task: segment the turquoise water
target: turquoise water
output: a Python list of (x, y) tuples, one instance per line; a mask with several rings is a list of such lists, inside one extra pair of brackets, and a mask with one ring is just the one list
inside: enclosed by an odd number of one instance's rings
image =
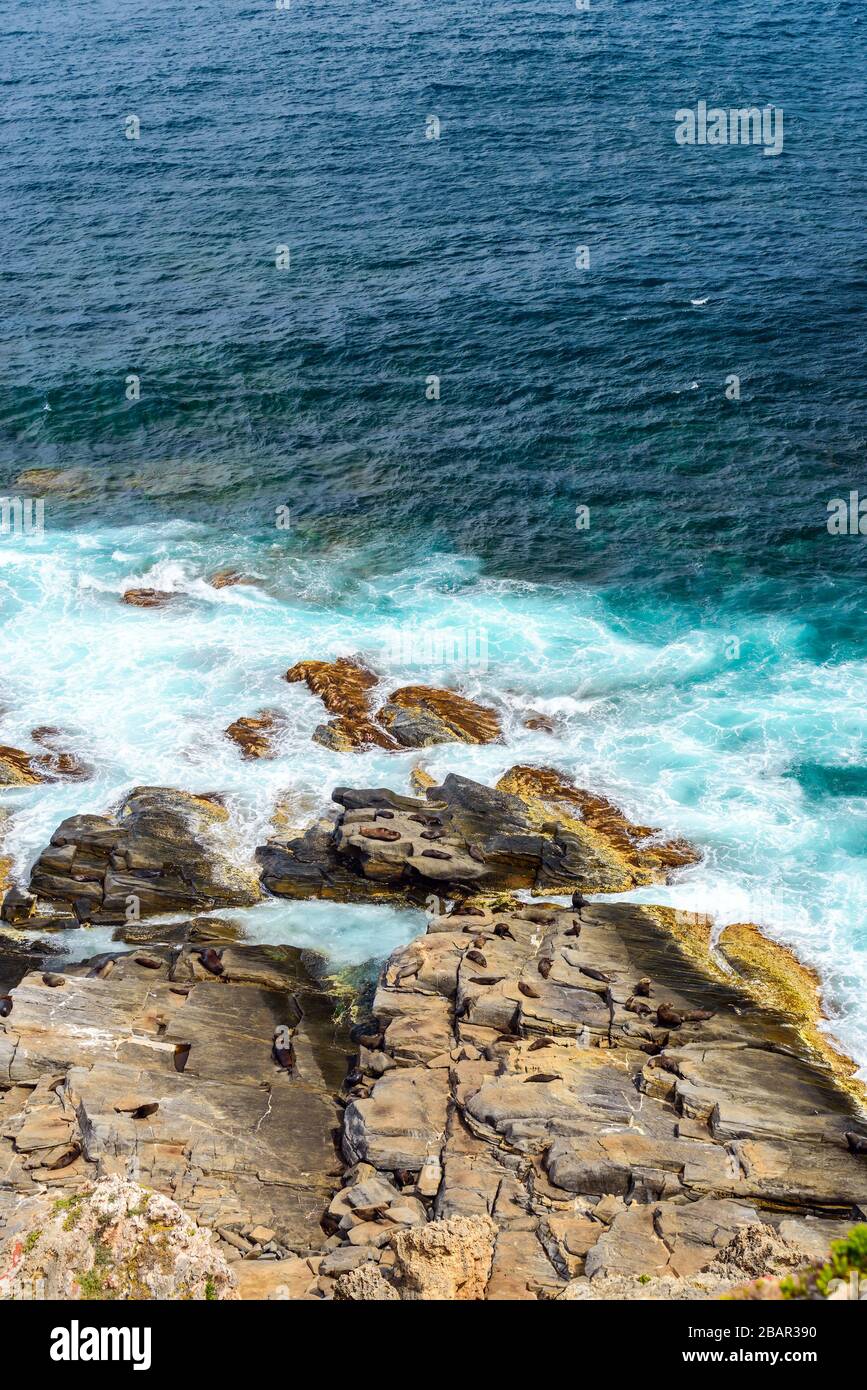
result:
[[(0, 3), (4, 93), (0, 491), (23, 496), (25, 469), (59, 470), (28, 485), (47, 502), (45, 536), (0, 536), (0, 741), (27, 746), (32, 727), (52, 724), (94, 770), (89, 782), (3, 792), (11, 849), (22, 873), (64, 814), (103, 809), (136, 782), (227, 792), (239, 854), (262, 842), (276, 799), (288, 792), (319, 808), (337, 783), (407, 785), (417, 755), (335, 755), (310, 742), (322, 709), (281, 674), (296, 659), (360, 652), (389, 681), (441, 680), (498, 705), (508, 734), (505, 746), (426, 750), (423, 765), (492, 779), (517, 760), (551, 762), (615, 799), (634, 817), (695, 841), (706, 857), (655, 897), (731, 920), (756, 920), (821, 970), (834, 1031), (867, 1066), (867, 789), (863, 737), (867, 668), (863, 583), (866, 537), (828, 535), (827, 502), (867, 483), (864, 472), (865, 252), (859, 202), (865, 171), (858, 5), (752, 1), (680, 13), (660, 0), (594, 1), (586, 14), (563, 0), (451, 0), (358, 7), (345, 0), (295, 0), (287, 13), (262, 0)], [(773, 103), (785, 111), (784, 153), (677, 147), (673, 112), (703, 99), (726, 106)], [(268, 706), (288, 716), (277, 760), (247, 764), (221, 733), (232, 719)], [(390, 949), (405, 928), (386, 913), (345, 914), (328, 949), (349, 963)], [(405, 661), (423, 634), (485, 638), (487, 663)], [(268, 907), (267, 932), (327, 933), (320, 909)], [(117, 601), (130, 584), (179, 590), (176, 608), (138, 612)], [(256, 585), (213, 590), (206, 576), (229, 565), (257, 577)], [(553, 719), (553, 736), (522, 726), (530, 708)], [(575, 270), (576, 245), (590, 246), (590, 269)], [(741, 377), (741, 400), (725, 398), (730, 373)], [(275, 247), (290, 246), (290, 269), (275, 268)], [(441, 118), (440, 140), (424, 139), (429, 115)], [(124, 138), (129, 113), (140, 118), (139, 140)], [(129, 374), (140, 378), (141, 400), (125, 396)], [(424, 396), (430, 375), (440, 376), (440, 400)], [(590, 507), (590, 529), (575, 529), (579, 506)]]
[[(326, 807), (335, 784), (384, 785), (409, 791), (409, 772), (418, 762), (438, 777), (453, 769), (489, 781), (519, 760), (552, 763), (619, 802), (631, 816), (693, 840), (707, 856), (671, 886), (636, 895), (713, 914), (719, 922), (756, 920), (821, 968), (836, 1032), (861, 1056), (867, 1056), (867, 1024), (863, 1004), (867, 959), (867, 810), (862, 783), (831, 777), (828, 768), (856, 768), (862, 747), (867, 661), (816, 661), (813, 635), (801, 617), (747, 612), (709, 624), (677, 604), (649, 623), (645, 604), (630, 612), (603, 591), (489, 577), (477, 561), (440, 554), (391, 572), (377, 571), (354, 546), (312, 557), (292, 542), (253, 541), (185, 521), (146, 527), (48, 533), (4, 549), (0, 592), (13, 640), (3, 668), (2, 740), (27, 746), (30, 727), (51, 721), (94, 770), (90, 782), (6, 791), (3, 801), (14, 814), (7, 840), (22, 870), (65, 814), (104, 809), (135, 782), (226, 792), (239, 854), (247, 855), (266, 835), (277, 798), (291, 792), (309, 816)], [(506, 744), (480, 747), (443, 746), (419, 752), (336, 754), (310, 741), (323, 709), (304, 687), (281, 679), (290, 663), (312, 655), (362, 654), (389, 683), (446, 680), (497, 706), (503, 716)], [(425, 644), (405, 648), (394, 637), (465, 629), (484, 634), (488, 667), (474, 670), (418, 663)], [(222, 733), (228, 722), (267, 706), (287, 716), (277, 759), (250, 763)], [(350, 923), (342, 959), (361, 960), (396, 945), (388, 913), (373, 911)], [(139, 611), (118, 602), (121, 591), (132, 584), (176, 590), (177, 607)], [(258, 577), (257, 584), (213, 590), (205, 577), (228, 560)], [(531, 709), (553, 720), (554, 735), (522, 727)], [(286, 932), (294, 941), (303, 914), (284, 907)]]

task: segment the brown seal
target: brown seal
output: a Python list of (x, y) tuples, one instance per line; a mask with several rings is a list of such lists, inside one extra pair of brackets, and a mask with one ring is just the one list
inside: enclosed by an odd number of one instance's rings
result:
[(200, 961), (204, 968), (214, 975), (218, 976), (224, 974), (224, 967), (221, 960), (220, 955), (214, 948), (209, 946), (203, 949), (199, 954)]
[(295, 1071), (296, 1060), (290, 1031), (286, 1025), (280, 1025), (275, 1031), (273, 1045), (273, 1052), (275, 1059), (281, 1067), (290, 1072)]
[(683, 1017), (673, 1009), (670, 1003), (661, 1003), (657, 1009), (657, 1021), (660, 1026), (672, 1028), (676, 1028), (680, 1027), (683, 1021)]

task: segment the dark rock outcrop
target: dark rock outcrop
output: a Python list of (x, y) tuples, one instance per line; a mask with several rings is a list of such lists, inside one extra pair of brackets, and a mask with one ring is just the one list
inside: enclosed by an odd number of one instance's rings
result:
[[(146, 916), (170, 911), (197, 912), (225, 906), (247, 905), (259, 899), (257, 885), (246, 869), (239, 868), (230, 858), (219, 831), (228, 818), (223, 806), (210, 799), (167, 788), (136, 788), (125, 799), (116, 814), (74, 816), (61, 823), (32, 869), (29, 889), (43, 899), (74, 904), (91, 919), (122, 922), (130, 915)], [(133, 914), (128, 911), (131, 898), (136, 901)]]
[[(609, 838), (604, 830), (583, 824), (574, 806), (559, 818), (555, 808), (546, 805), (543, 815), (537, 798), (504, 791), (510, 774), (494, 789), (452, 773), (439, 786), (426, 786), (423, 798), (402, 797), (383, 789), (336, 789), (332, 797), (344, 810), (331, 821), (320, 821), (299, 837), (261, 847), (256, 854), (263, 867), (262, 883), (270, 892), (291, 897), (321, 896), (346, 900), (406, 896), (417, 901), (432, 893), (490, 892), (524, 887), (540, 892), (583, 890), (594, 892), (619, 891), (666, 876), (656, 844), (644, 862), (636, 840), (623, 849), (620, 835)], [(679, 866), (686, 857), (672, 855)]]

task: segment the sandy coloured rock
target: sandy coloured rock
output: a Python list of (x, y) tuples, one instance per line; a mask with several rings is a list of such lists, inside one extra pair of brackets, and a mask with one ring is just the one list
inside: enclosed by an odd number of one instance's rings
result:
[(51, 1300), (236, 1300), (235, 1278), (211, 1231), (198, 1227), (174, 1200), (117, 1176), (100, 1179), (91, 1189), (66, 1197), (47, 1192), (25, 1199), (15, 1210), (4, 1229), (0, 1298), (45, 1298)]

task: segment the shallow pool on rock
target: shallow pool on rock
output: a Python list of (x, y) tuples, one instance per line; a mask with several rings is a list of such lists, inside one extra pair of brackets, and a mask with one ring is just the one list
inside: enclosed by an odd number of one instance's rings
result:
[[(358, 966), (370, 961), (373, 968), (397, 947), (425, 931), (425, 913), (410, 909), (397, 909), (382, 905), (333, 903), (321, 901), (294, 901), (273, 899), (246, 909), (216, 911), (207, 915), (241, 928), (240, 940), (248, 944), (285, 944), (322, 953), (336, 968)], [(68, 965), (108, 951), (119, 951), (134, 948), (113, 938), (114, 927), (92, 927), (50, 935), (51, 944), (63, 947), (65, 955), (57, 961), (59, 965)], [(150, 926), (177, 924), (179, 917), (175, 914), (149, 921)], [(158, 942), (160, 934), (156, 931), (153, 940)]]

